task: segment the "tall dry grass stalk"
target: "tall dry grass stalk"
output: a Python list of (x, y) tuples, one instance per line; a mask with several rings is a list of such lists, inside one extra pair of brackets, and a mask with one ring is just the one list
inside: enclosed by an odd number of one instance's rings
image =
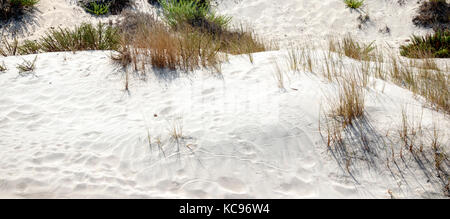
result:
[(340, 83), (339, 90), (339, 94), (336, 102), (331, 104), (333, 108), (332, 112), (334, 116), (336, 116), (340, 118), (344, 126), (352, 125), (354, 121), (364, 115), (364, 103), (365, 105), (364, 89), (358, 85), (358, 79), (353, 76), (349, 76), (346, 80), (344, 80)]

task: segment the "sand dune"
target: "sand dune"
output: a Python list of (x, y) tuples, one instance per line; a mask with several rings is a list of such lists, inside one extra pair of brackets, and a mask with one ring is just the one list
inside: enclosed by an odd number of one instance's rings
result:
[[(370, 15), (370, 22), (359, 30), (357, 26), (360, 12), (348, 10), (340, 0), (315, 1), (301, 0), (270, 1), (266, 0), (221, 1), (217, 9), (221, 13), (233, 16), (235, 22), (250, 23), (260, 35), (280, 43), (281, 50), (254, 54), (254, 63), (250, 63), (247, 56), (230, 56), (230, 61), (223, 64), (221, 74), (208, 70), (198, 70), (190, 73), (150, 70), (143, 76), (132, 74), (129, 92), (125, 91), (123, 70), (111, 62), (111, 51), (97, 51), (46, 53), (37, 55), (36, 72), (20, 76), (16, 66), (24, 60), (32, 60), (36, 55), (0, 57), (9, 69), (0, 75), (0, 198), (279, 198), (390, 198), (389, 190), (397, 197), (408, 198), (442, 197), (440, 182), (421, 169), (414, 160), (407, 160), (408, 168), (386, 168), (386, 157), (390, 156), (388, 144), (377, 145), (370, 157), (374, 163), (355, 162), (351, 176), (339, 164), (327, 148), (319, 131), (319, 116), (328, 96), (337, 93), (337, 87), (316, 74), (306, 71), (294, 72), (286, 70), (285, 89), (280, 89), (274, 76), (274, 63), (287, 55), (286, 45), (307, 39), (319, 41), (329, 34), (345, 34), (349, 32), (364, 40), (397, 47), (412, 34), (428, 32), (412, 25), (411, 18), (417, 6), (416, 1), (407, 1), (403, 6), (394, 1), (367, 0), (366, 12)], [(436, 119), (444, 133), (444, 145), (448, 150), (450, 123), (449, 116), (426, 107), (426, 102), (408, 90), (378, 79), (372, 79), (373, 85), (366, 93), (367, 122), (360, 124), (381, 136), (401, 124), (401, 111), (405, 106), (412, 118), (422, 118), (423, 128), (430, 128)], [(19, 27), (21, 39), (36, 38), (52, 27), (69, 27), (85, 21), (114, 20), (118, 17), (95, 18), (66, 0), (41, 0), (34, 21)], [(155, 10), (143, 1), (138, 1), (138, 10), (149, 11)], [(313, 59), (318, 63), (323, 61), (322, 51), (317, 49)], [(357, 61), (345, 57), (342, 61), (348, 65), (357, 65)], [(173, 138), (173, 128), (178, 130), (179, 138)], [(379, 32), (387, 26), (391, 29), (389, 33)], [(375, 135), (371, 142), (379, 141)], [(449, 64), (445, 59), (438, 63)]]

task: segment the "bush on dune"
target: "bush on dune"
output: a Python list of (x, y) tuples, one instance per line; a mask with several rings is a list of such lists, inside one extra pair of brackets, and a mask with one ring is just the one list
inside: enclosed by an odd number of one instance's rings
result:
[(95, 15), (105, 15), (109, 13), (115, 15), (120, 14), (123, 10), (131, 5), (131, 0), (85, 0), (80, 2), (80, 5), (88, 12)]
[(166, 20), (168, 24), (172, 27), (177, 27), (182, 26), (186, 24), (203, 29), (210, 32), (219, 32), (224, 29), (226, 29), (232, 18), (222, 15), (218, 15), (210, 8), (210, 4), (204, 1), (196, 0), (160, 0), (159, 2), (163, 9), (163, 13)]
[(413, 23), (418, 26), (427, 27), (432, 27), (435, 29), (445, 30), (450, 28), (450, 3), (446, 2), (446, 0), (426, 0), (428, 1), (423, 1), (418, 10), (418, 15), (413, 18)]
[(450, 30), (438, 30), (433, 34), (429, 34), (425, 36), (412, 36), (411, 41), (408, 45), (404, 45), (400, 47), (400, 54), (407, 57), (412, 58), (450, 58)]
[(17, 18), (27, 12), (33, 10), (35, 5), (40, 1), (38, 0), (0, 0), (0, 21), (5, 21), (10, 19), (11, 18)]

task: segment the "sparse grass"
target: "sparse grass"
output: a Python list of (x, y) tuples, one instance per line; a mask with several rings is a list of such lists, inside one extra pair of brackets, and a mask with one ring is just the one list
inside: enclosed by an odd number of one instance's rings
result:
[(173, 121), (171, 126), (169, 130), (169, 131), (171, 138), (177, 142), (179, 142), (183, 137), (183, 126), (181, 118)]
[(6, 37), (2, 37), (2, 38), (0, 41), (0, 55), (5, 56), (13, 56), (18, 54), (18, 51), (19, 43), (17, 39), (10, 41), (7, 40)]
[(325, 116), (326, 120), (325, 123), (326, 127), (327, 145), (330, 149), (333, 146), (339, 146), (344, 144), (342, 143), (344, 143), (342, 134), (344, 129), (343, 124), (334, 119), (331, 119), (331, 122), (328, 118), (328, 116)]
[(295, 47), (292, 47), (288, 50), (287, 61), (290, 68), (290, 70), (294, 71), (298, 71), (300, 70), (301, 56), (300, 49)]
[(33, 72), (35, 69), (35, 64), (37, 60), (37, 56), (32, 60), (34, 61), (23, 60), (25, 61), (21, 64), (18, 64), (17, 67), (18, 70), (20, 75), (27, 75), (29, 73)]
[(364, 4), (364, 0), (344, 0), (344, 4), (345, 3), (347, 7), (354, 9), (358, 9), (359, 8)]
[[(356, 74), (358, 80), (359, 86), (363, 87), (367, 86), (370, 77), (374, 77), (393, 82), (400, 86), (408, 89), (418, 95), (422, 96), (438, 110), (442, 110), (445, 112), (450, 113), (449, 95), (450, 91), (449, 85), (450, 75), (446, 73), (445, 66), (441, 70), (435, 61), (428, 55), (419, 55), (423, 59), (404, 60), (403, 58), (391, 55), (389, 60), (381, 53), (382, 51), (377, 49), (371, 44), (367, 45), (359, 43), (351, 38), (346, 37), (342, 40), (329, 39), (329, 51), (336, 52), (340, 55), (345, 55), (360, 61), (357, 70), (360, 74)], [(341, 59), (330, 54), (324, 53), (325, 58), (322, 69), (324, 75), (330, 82), (346, 76), (342, 73), (346, 71)], [(441, 40), (435, 40), (435, 45), (444, 45)]]
[(332, 103), (334, 106), (333, 112), (332, 112), (334, 116), (339, 118), (343, 124), (344, 128), (349, 125), (352, 125), (354, 120), (361, 118), (364, 114), (364, 106), (365, 102), (364, 91), (358, 84), (356, 78), (352, 77), (348, 77), (348, 78), (340, 83), (339, 94), (338, 98), (337, 103)]
[(245, 26), (241, 24), (240, 26), (230, 30), (224, 30), (220, 33), (212, 35), (213, 39), (220, 45), (220, 50), (227, 53), (236, 55), (241, 54), (247, 54), (272, 50), (278, 49), (277, 43), (272, 42), (267, 42), (263, 39), (257, 36), (250, 28)]
[(1, 64), (0, 65), (0, 72), (4, 72), (8, 70), (4, 62)]
[(356, 41), (351, 35), (346, 35), (342, 40), (338, 40), (331, 38), (329, 40), (329, 47), (330, 51), (339, 53), (348, 57), (359, 60), (366, 60), (366, 61), (370, 60), (374, 58), (374, 52), (376, 48), (373, 43), (367, 44)]
[(39, 1), (40, 0), (1, 0), (0, 3), (0, 21), (4, 21), (8, 20), (12, 18), (17, 18), (26, 13), (33, 10), (35, 6)]
[(423, 37), (419, 36), (415, 36), (415, 35), (411, 37), (411, 41), (408, 45), (404, 45), (400, 47), (400, 54), (407, 57), (412, 58), (450, 58), (450, 30), (443, 31), (439, 30), (433, 34), (429, 34)]
[[(127, 40), (123, 35), (120, 41), (120, 48), (121, 48), (116, 54), (112, 54), (111, 57), (112, 60), (117, 64), (126, 69), (127, 66), (132, 63), (138, 63), (135, 61), (133, 61), (133, 56), (132, 58), (131, 50), (128, 45), (126, 41)], [(135, 70), (137, 70), (137, 66), (135, 64)]]
[(163, 146), (163, 144), (160, 136), (157, 136), (155, 140), (155, 142), (157, 145), (160, 152), (160, 154), (161, 152), (166, 159), (166, 155), (164, 150), (162, 146)]
[(281, 90), (285, 90), (284, 81), (284, 73), (280, 66), (279, 66), (278, 62), (275, 62), (274, 65), (275, 65), (274, 76), (277, 83), (278, 88)]
[[(422, 96), (436, 107), (437, 110), (442, 110), (447, 113), (450, 113), (450, 105), (449, 101), (450, 97), (450, 87), (448, 86), (450, 82), (450, 75), (438, 69), (436, 69), (435, 64), (431, 64), (432, 60), (427, 60), (423, 63), (429, 63), (421, 65), (421, 68), (417, 68), (417, 63), (412, 61), (408, 62), (392, 57), (391, 60), (391, 66), (388, 70), (388, 75), (387, 80), (392, 81), (398, 85), (406, 88), (417, 94)], [(427, 66), (431, 66), (432, 68), (427, 68)]]
[(314, 72), (315, 63), (313, 58), (315, 54), (313, 54), (313, 51), (307, 46), (291, 46), (288, 50), (288, 52), (286, 58), (286, 63), (291, 71), (297, 71), (301, 70), (308, 71), (312, 73)]
[[(443, 188), (444, 195), (448, 196), (448, 192), (447, 187), (449, 178), (448, 169), (448, 156), (445, 150), (443, 139), (444, 137), (438, 127), (437, 122), (433, 119), (431, 126), (427, 128), (429, 135), (428, 139), (425, 131), (422, 126), (422, 116), (418, 121), (414, 122), (414, 115), (412, 118), (406, 114), (406, 112), (403, 108), (402, 113), (402, 121), (399, 129), (398, 129), (400, 144), (399, 156), (404, 162), (409, 154), (403, 153), (404, 150), (408, 150), (410, 155), (418, 162), (422, 169), (425, 168), (432, 173), (433, 170), (437, 173), (436, 175)], [(392, 159), (395, 163), (395, 158)], [(428, 145), (430, 147), (423, 147)]]

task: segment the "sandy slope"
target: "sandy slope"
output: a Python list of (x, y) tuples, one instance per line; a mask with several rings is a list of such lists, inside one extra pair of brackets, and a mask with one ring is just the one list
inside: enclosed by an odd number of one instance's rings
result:
[[(429, 197), (436, 192), (436, 184), (428, 182), (422, 171), (412, 171), (414, 162), (408, 160), (411, 170), (398, 173), (389, 172), (383, 165), (386, 148), (379, 148), (380, 163), (368, 169), (364, 163), (355, 164), (355, 180), (338, 167), (326, 148), (318, 132), (319, 110), (324, 94), (336, 92), (333, 85), (310, 73), (289, 73), (285, 91), (279, 90), (273, 77), (273, 60), (286, 53), (282, 51), (255, 54), (255, 64), (251, 64), (245, 56), (231, 57), (230, 62), (224, 65), (222, 77), (212, 76), (210, 71), (201, 71), (188, 75), (182, 74), (169, 77), (150, 71), (145, 78), (131, 77), (130, 94), (124, 91), (123, 73), (111, 63), (107, 52), (50, 53), (38, 55), (36, 74), (18, 76), (17, 64), (34, 56), (2, 58), (10, 70), (0, 76), (0, 177), (0, 197), (117, 197), (212, 198), (302, 198), (307, 197), (360, 198), (388, 198), (388, 188), (401, 197)], [(410, 92), (380, 81), (377, 89), (369, 89), (367, 108), (372, 127), (382, 133), (399, 124), (400, 109), (406, 105), (410, 111), (420, 112), (423, 103), (416, 101)], [(169, 136), (174, 123), (183, 125), (183, 139), (177, 142)], [(432, 111), (425, 109), (423, 119), (424, 127), (431, 125)], [(442, 118), (437, 114), (434, 118), (441, 118), (443, 127), (449, 129), (448, 119)], [(166, 158), (158, 149), (158, 136)], [(148, 133), (151, 137), (152, 147), (148, 142)]]
[[(222, 68), (222, 74), (216, 75), (207, 70), (197, 71), (188, 75), (148, 71), (146, 76), (133, 75), (130, 80), (130, 92), (125, 92), (123, 71), (111, 63), (108, 52), (51, 53), (38, 55), (37, 68), (33, 74), (20, 76), (16, 67), (23, 59), (32, 60), (34, 55), (19, 57), (0, 57), (0, 63), (5, 62), (9, 70), (0, 74), (0, 197), (84, 197), (243, 198), (293, 198), (316, 197), (349, 198), (388, 198), (390, 189), (396, 197), (441, 197), (439, 181), (408, 158), (399, 169), (385, 167), (385, 160), (389, 155), (387, 145), (378, 144), (370, 158), (375, 160), (370, 166), (365, 162), (355, 162), (351, 177), (336, 161), (325, 146), (319, 133), (319, 112), (325, 96), (336, 94), (336, 86), (326, 82), (322, 77), (306, 72), (288, 72), (286, 76), (286, 90), (280, 90), (274, 77), (274, 61), (286, 55), (285, 50), (271, 52), (254, 54), (255, 63), (251, 64), (246, 56), (233, 56)], [(367, 0), (371, 23), (364, 30), (358, 30), (357, 11), (351, 12), (337, 0), (322, 1), (286, 0), (274, 5), (274, 1), (246, 0), (242, 1), (223, 1), (217, 9), (222, 13), (232, 15), (236, 21), (251, 22), (258, 33), (280, 42), (283, 47), (293, 40), (308, 36), (318, 39), (332, 32), (343, 34), (351, 32), (368, 41), (400, 42), (413, 33), (427, 32), (413, 27), (410, 21), (416, 1), (408, 1), (403, 7), (392, 1)], [(410, 115), (418, 117), (425, 102), (408, 91), (386, 82), (375, 80), (376, 84), (368, 88), (366, 105), (368, 121), (361, 126), (381, 136), (400, 125), (401, 108), (406, 107)], [(25, 25), (16, 26), (23, 38), (35, 38), (51, 27), (70, 26), (86, 21), (98, 20), (64, 0), (41, 0), (34, 18)], [(439, 121), (444, 134), (444, 143), (448, 149), (449, 117), (424, 108), (422, 121), (425, 128), (430, 128), (433, 119)], [(171, 138), (171, 129), (175, 123), (183, 126), (183, 138), (178, 141)], [(377, 32), (386, 23), (391, 29), (391, 35)], [(140, 1), (139, 10), (150, 11), (151, 7)], [(345, 59), (348, 64), (355, 64), (353, 60)], [(319, 54), (316, 58), (319, 64), (322, 59)], [(115, 20), (115, 16), (101, 20)], [(376, 137), (370, 141), (377, 143)]]
[[(416, 0), (405, 0), (403, 4), (399, 4), (397, 0), (366, 0), (364, 5), (361, 9), (355, 10), (347, 8), (342, 0), (325, 0), (321, 1), (301, 0), (288, 0), (278, 1), (256, 0), (233, 0), (231, 1), (223, 1), (219, 4), (218, 11), (224, 14), (231, 15), (237, 23), (243, 22), (251, 25), (259, 33), (270, 39), (282, 42), (280, 44), (287, 44), (293, 41), (297, 41), (306, 37), (314, 40), (318, 40), (328, 35), (343, 35), (349, 33), (354, 34), (359, 40), (376, 41), (380, 44), (388, 43), (396, 48), (400, 42), (401, 44), (413, 34), (425, 34), (427, 30), (415, 27), (411, 21), (416, 12), (418, 5)], [(364, 24), (359, 28), (360, 21), (358, 21), (358, 16), (369, 14), (370, 20)], [(386, 33), (386, 27), (390, 29)]]

